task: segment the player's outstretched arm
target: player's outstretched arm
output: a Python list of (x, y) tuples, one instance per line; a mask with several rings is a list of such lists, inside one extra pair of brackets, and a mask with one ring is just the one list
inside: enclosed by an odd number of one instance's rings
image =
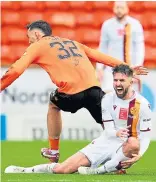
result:
[(121, 64), (127, 64), (117, 59), (107, 55), (99, 51), (88, 47), (84, 45), (82, 45), (84, 50), (87, 55), (91, 60), (91, 61), (101, 63), (109, 66), (114, 67)]
[(35, 46), (37, 45), (32, 45), (30, 46), (29, 46), (27, 50), (19, 60), (18, 60), (13, 64), (11, 66), (5, 74), (1, 79), (1, 91), (2, 91), (6, 88), (20, 76), (29, 66), (31, 64), (38, 58), (38, 50), (39, 48)]
[[(126, 64), (126, 63), (110, 56), (103, 53), (99, 51), (88, 47), (82, 44), (81, 45), (83, 48), (85, 52), (89, 58), (92, 62), (96, 62), (101, 63), (108, 66), (114, 67), (121, 64)], [(135, 74), (140, 75), (147, 75), (148, 73), (147, 69), (142, 66), (135, 66), (131, 68), (134, 70)]]

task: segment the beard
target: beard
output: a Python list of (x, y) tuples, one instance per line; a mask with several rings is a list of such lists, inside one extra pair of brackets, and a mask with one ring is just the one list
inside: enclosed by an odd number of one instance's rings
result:
[(114, 87), (117, 97), (121, 99), (122, 99), (126, 96), (128, 92), (128, 88), (124, 89), (122, 87), (122, 91), (119, 91), (115, 88)]

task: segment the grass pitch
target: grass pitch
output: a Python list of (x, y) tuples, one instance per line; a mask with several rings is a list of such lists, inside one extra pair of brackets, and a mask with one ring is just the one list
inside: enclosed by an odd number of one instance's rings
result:
[[(42, 163), (47, 163), (47, 160), (40, 156), (40, 148), (48, 146), (48, 142), (39, 141), (27, 142), (12, 142), (6, 141), (1, 143), (1, 157), (2, 161), (1, 168), (1, 181), (4, 182), (156, 182), (156, 161), (155, 157), (156, 147), (156, 142), (151, 142), (150, 146), (147, 152), (139, 162), (130, 169), (128, 170), (126, 175), (116, 175), (112, 174), (100, 175), (93, 175), (87, 176), (76, 174), (63, 175), (43, 174), (4, 174), (4, 171), (7, 166), (11, 165), (28, 166), (26, 167), (36, 165)], [(60, 162), (64, 160), (71, 155), (89, 143), (86, 141), (61, 141), (61, 147), (60, 151), (61, 155)]]

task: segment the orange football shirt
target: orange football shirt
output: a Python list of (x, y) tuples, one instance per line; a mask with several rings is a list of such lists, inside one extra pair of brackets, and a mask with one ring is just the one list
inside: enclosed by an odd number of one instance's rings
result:
[(49, 75), (53, 83), (58, 87), (58, 91), (68, 94), (75, 94), (94, 86), (100, 86), (95, 74), (95, 70), (92, 64), (94, 62), (98, 62), (113, 67), (120, 64), (123, 64), (123, 62), (111, 57), (104, 54), (96, 50), (90, 48), (86, 46), (75, 41), (72, 41), (68, 39), (57, 37), (51, 36), (47, 36), (29, 46), (23, 56), (12, 65), (1, 79), (1, 91), (7, 87), (15, 80), (32, 64), (36, 64), (43, 68)]

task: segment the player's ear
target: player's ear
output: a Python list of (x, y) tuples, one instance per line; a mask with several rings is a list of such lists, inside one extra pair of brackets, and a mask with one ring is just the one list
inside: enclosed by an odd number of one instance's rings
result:
[(129, 80), (131, 85), (133, 84), (133, 78), (132, 77), (128, 78), (131, 80)]
[(37, 40), (40, 40), (42, 37), (39, 32), (35, 32), (35, 37), (36, 35)]

